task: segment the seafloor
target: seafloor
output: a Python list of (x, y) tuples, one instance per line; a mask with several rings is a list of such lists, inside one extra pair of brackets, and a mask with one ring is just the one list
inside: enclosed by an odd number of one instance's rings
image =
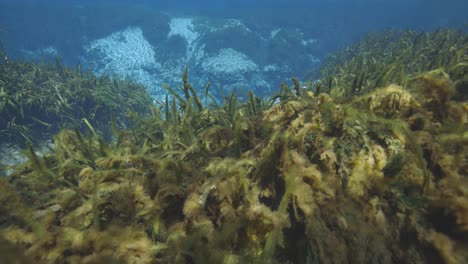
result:
[[(320, 81), (301, 83), (293, 77), (291, 87), (284, 83), (273, 98), (257, 98), (251, 91), (246, 102), (239, 101), (234, 93), (220, 101), (210, 95), (209, 85), (201, 90), (193, 89), (185, 70), (179, 91), (166, 86), (170, 96), (146, 110), (136, 103), (129, 103), (131, 84), (96, 78), (61, 66), (44, 68), (8, 61), (1, 62), (3, 76), (9, 76), (10, 84), (2, 77), (1, 88), (2, 118), (15, 118), (17, 126), (6, 126), (2, 131), (18, 142), (17, 131), (25, 132), (27, 161), (15, 166), (11, 175), (0, 179), (0, 262), (5, 263), (468, 263), (468, 35), (458, 30), (439, 30), (435, 32), (385, 32), (371, 36), (332, 57), (324, 64)], [(44, 75), (54, 79), (54, 85), (47, 86), (58, 102), (41, 116), (28, 119), (28, 115), (38, 114), (47, 96), (35, 103), (22, 101), (31, 81), (14, 90), (12, 78), (40, 78)], [(34, 138), (39, 136), (43, 141), (49, 134), (27, 133), (28, 121), (36, 121), (33, 130), (54, 127), (54, 120), (69, 120), (79, 120), (66, 128), (62, 124), (47, 152), (37, 154)], [(59, 115), (72, 104), (78, 110), (80, 102), (75, 92), (86, 93), (75, 84), (92, 88), (83, 111), (69, 111), (66, 119)], [(92, 100), (93, 96), (117, 96), (111, 100)], [(127, 102), (126, 109), (114, 114), (117, 106)], [(93, 93), (106, 86), (110, 91), (105, 94)], [(146, 102), (143, 95), (131, 102)], [(104, 137), (101, 127), (113, 136)], [(124, 123), (127, 129), (117, 128)]]

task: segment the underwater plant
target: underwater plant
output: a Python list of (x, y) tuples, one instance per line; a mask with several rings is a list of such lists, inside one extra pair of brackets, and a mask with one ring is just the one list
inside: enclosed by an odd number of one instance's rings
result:
[(219, 102), (214, 99), (207, 85), (202, 95), (189, 82), (187, 67), (183, 73), (178, 91), (166, 85), (170, 95), (148, 108), (149, 115), (142, 117), (134, 112), (128, 112), (129, 127), (122, 130), (113, 125), (114, 140), (106, 143), (88, 119), (82, 119), (83, 129), (65, 129), (56, 135), (50, 153), (38, 154), (31, 145), (27, 151), (29, 159), (0, 183), (1, 197), (0, 239), (6, 241), (4, 245), (17, 248), (18, 257), (30, 258), (39, 263), (369, 263), (464, 263), (468, 261), (466, 238), (468, 231), (468, 183), (465, 176), (468, 172), (468, 101), (456, 96), (457, 80), (466, 79), (466, 71), (451, 67), (406, 74), (404, 84), (387, 84), (379, 80), (381, 87), (341, 94), (339, 75), (333, 75), (329, 84), (332, 92), (326, 94), (326, 85), (319, 89), (305, 90), (296, 78), (292, 87), (282, 84), (277, 94), (268, 99), (257, 98), (253, 92), (248, 92), (248, 100), (242, 102), (235, 91)]
[(128, 126), (127, 112), (131, 110), (141, 114), (148, 113), (148, 106), (151, 105), (151, 100), (144, 87), (140, 86), (128, 81), (122, 81), (105, 76), (97, 77), (89, 72), (84, 72), (79, 65), (75, 70), (64, 66), (59, 58), (54, 65), (48, 64), (38, 64), (29, 62), (5, 61), (0, 62), (0, 143), (14, 143), (22, 145), (25, 140), (35, 142), (46, 139), (63, 128), (83, 125), (81, 121), (84, 117), (99, 130), (109, 135), (110, 125), (109, 120), (113, 119), (120, 126)]
[[(432, 32), (419, 32), (410, 30), (402, 31), (391, 30), (383, 32), (369, 34), (360, 41), (346, 48), (335, 54), (330, 55), (325, 61), (318, 74), (320, 79), (319, 83), (311, 86), (318, 87), (324, 92), (333, 93), (340, 96), (351, 96), (365, 93), (378, 88), (382, 88), (390, 84), (406, 85), (412, 75), (444, 67), (449, 72), (453, 69), (460, 69), (468, 61), (468, 37), (465, 31), (454, 29), (440, 29)], [(452, 81), (463, 79), (463, 75), (451, 74)]]

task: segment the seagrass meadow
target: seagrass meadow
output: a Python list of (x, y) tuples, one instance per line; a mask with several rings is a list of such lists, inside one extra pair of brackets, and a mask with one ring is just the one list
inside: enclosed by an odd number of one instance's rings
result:
[(36, 142), (49, 139), (63, 127), (72, 127), (83, 128), (83, 119), (102, 131), (109, 132), (111, 128), (109, 120), (113, 119), (113, 123), (117, 126), (126, 126), (128, 122), (129, 111), (141, 115), (149, 112), (148, 107), (152, 101), (146, 92), (145, 88), (128, 81), (122, 81), (105, 76), (97, 77), (88, 71), (86, 72), (79, 66), (73, 69), (64, 66), (59, 57), (54, 64), (41, 64), (8, 60), (7, 56), (0, 51), (0, 143), (10, 143), (21, 144), (25, 141)]
[[(435, 32), (385, 32), (370, 36), (333, 56), (325, 63), (319, 80), (302, 83), (292, 77), (292, 87), (283, 82), (277, 94), (269, 98), (258, 98), (250, 91), (246, 101), (240, 101), (235, 92), (219, 101), (210, 94), (210, 85), (198, 91), (189, 83), (188, 68), (184, 72), (179, 90), (166, 86), (169, 96), (145, 110), (140, 102), (131, 105), (126, 129), (113, 129), (113, 138), (105, 140), (97, 127), (86, 119), (82, 128), (64, 128), (54, 136), (54, 143), (48, 153), (38, 155), (30, 143), (25, 149), (29, 161), (17, 165), (11, 175), (0, 179), (0, 252), (5, 263), (359, 263), (468, 263), (468, 35), (462, 31), (442, 29)], [(53, 89), (59, 101), (65, 91)]]

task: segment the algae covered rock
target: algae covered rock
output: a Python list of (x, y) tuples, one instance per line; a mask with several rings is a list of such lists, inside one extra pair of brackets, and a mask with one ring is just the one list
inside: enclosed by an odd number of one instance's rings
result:
[(411, 113), (414, 109), (418, 107), (417, 102), (413, 97), (413, 95), (403, 87), (396, 85), (390, 85), (386, 87), (379, 89), (360, 97), (355, 98), (356, 104), (376, 114), (389, 118), (397, 118), (406, 116)]

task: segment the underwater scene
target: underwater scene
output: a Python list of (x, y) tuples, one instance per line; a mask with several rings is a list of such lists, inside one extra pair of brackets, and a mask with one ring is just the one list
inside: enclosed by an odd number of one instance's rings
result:
[(257, 0), (203, 0), (115, 1), (95, 0), (0, 0), (0, 264), (73, 264), (128, 263), (225, 264), (408, 263), (468, 263), (468, 0)]

